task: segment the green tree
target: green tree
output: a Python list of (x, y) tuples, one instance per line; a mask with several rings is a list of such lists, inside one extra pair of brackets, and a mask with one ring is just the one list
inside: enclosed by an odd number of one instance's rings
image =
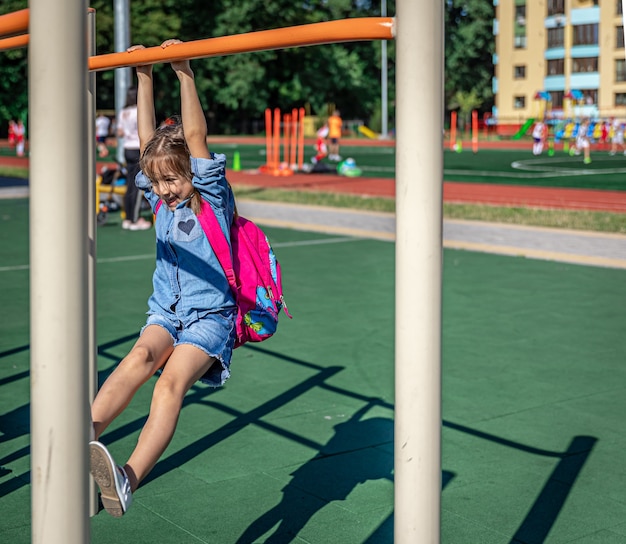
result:
[(494, 8), (492, 0), (447, 0), (445, 4), (445, 102), (451, 110), (451, 101), (457, 92), (474, 93), (481, 101), (483, 110), (489, 111), (494, 102), (492, 90), (494, 42), (493, 33)]
[[(12, 119), (16, 120), (20, 118), (27, 124), (28, 104), (27, 67), (27, 48), (3, 51), (0, 64), (0, 133), (6, 136), (8, 129), (8, 121)], [(9, 13), (27, 8), (27, 0), (3, 0), (2, 7), (2, 13)]]
[[(212, 133), (245, 132), (263, 129), (264, 109), (278, 107), (285, 111), (304, 106), (312, 113), (326, 114), (330, 103), (339, 108), (344, 119), (370, 119), (380, 108), (380, 45), (377, 41), (304, 47), (193, 60), (193, 66), (200, 95)], [(136, 0), (130, 2), (130, 42), (154, 47), (171, 36), (187, 41), (355, 17), (380, 15), (380, 2), (368, 0), (307, 0), (299, 4), (289, 0), (213, 0), (208, 8), (206, 0)], [(0, 68), (0, 104), (7, 105), (0, 112), (4, 118), (16, 117), (27, 110), (27, 78), (26, 49), (0, 53), (4, 56)], [(112, 0), (93, 0), (90, 4), (96, 11), (96, 54), (106, 54), (114, 51), (114, 17)], [(156, 65), (155, 78), (157, 116), (163, 118), (179, 111), (179, 99), (169, 66)], [(103, 71), (96, 74), (96, 108), (114, 109), (114, 71)], [(388, 42), (389, 100), (393, 105), (395, 68), (393, 42)], [(4, 0), (2, 12), (9, 12), (27, 7), (27, 0)], [(390, 0), (388, 10), (390, 17), (394, 12), (394, 1)]]

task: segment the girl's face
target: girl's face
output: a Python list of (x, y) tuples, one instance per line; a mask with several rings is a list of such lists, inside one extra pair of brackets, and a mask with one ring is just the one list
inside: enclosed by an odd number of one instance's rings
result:
[(164, 204), (171, 210), (175, 210), (178, 205), (186, 200), (193, 194), (194, 190), (191, 180), (185, 178), (181, 178), (180, 175), (168, 170), (166, 170), (159, 175), (156, 179), (151, 180), (153, 192), (160, 197)]

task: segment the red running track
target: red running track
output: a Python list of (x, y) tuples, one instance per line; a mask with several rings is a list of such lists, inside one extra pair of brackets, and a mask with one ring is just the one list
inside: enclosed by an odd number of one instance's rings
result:
[[(626, 213), (626, 191), (614, 191), (583, 189), (538, 187), (510, 185), (467, 183), (444, 181), (443, 196), (445, 202), (462, 203), (476, 203), (489, 205), (569, 209)], [(336, 192), (366, 196), (395, 198), (395, 180), (384, 178), (352, 178), (328, 174), (295, 174), (291, 176), (274, 176), (253, 171), (229, 171), (228, 178), (231, 183), (252, 186), (298, 190)], [(28, 158), (0, 157), (0, 165), (28, 167)]]

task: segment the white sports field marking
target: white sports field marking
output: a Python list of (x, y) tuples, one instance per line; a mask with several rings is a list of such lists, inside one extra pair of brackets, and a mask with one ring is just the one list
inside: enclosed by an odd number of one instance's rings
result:
[[(449, 176), (458, 175), (477, 177), (506, 177), (518, 179), (547, 178), (552, 178), (606, 174), (626, 174), (626, 167), (596, 168), (590, 169), (581, 163), (581, 159), (557, 158), (539, 158), (514, 161), (510, 166), (518, 172), (501, 172), (472, 170), (444, 169), (444, 174)], [(616, 159), (608, 158), (594, 158), (592, 163), (609, 162), (615, 164)]]
[(489, 244), (475, 242), (457, 241), (446, 241), (443, 247), (451, 249), (465, 250), (475, 252), (527, 258), (531, 259), (561, 262), (580, 265), (613, 268), (626, 269), (626, 260), (622, 259), (596, 256), (578, 255), (562, 252), (528, 248), (519, 248), (505, 245)]
[[(360, 240), (361, 238), (353, 236), (348, 237), (342, 237), (297, 241), (271, 244), (273, 248), (286, 247), (291, 247), (340, 243), (351, 242)], [(98, 259), (96, 263), (100, 264), (117, 263), (122, 262), (155, 259), (155, 254), (142, 254), (140, 255), (124, 256)], [(5, 272), (23, 271), (31, 269), (29, 265), (16, 265), (10, 266), (0, 267), (0, 273)]]

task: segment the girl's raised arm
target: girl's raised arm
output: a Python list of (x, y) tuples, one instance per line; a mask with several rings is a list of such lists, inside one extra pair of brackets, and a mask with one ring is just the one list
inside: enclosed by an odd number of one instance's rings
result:
[[(192, 71), (188, 60), (171, 62), (172, 68), (175, 72), (180, 82), (181, 110), (182, 124), (186, 142), (192, 157), (201, 158), (210, 158), (210, 154), (207, 146), (207, 127), (205, 118), (195, 85), (194, 73)], [(163, 42), (162, 47), (165, 48), (182, 42), (176, 39), (171, 39)]]
[[(138, 66), (136, 68), (138, 82), (137, 105), (137, 113), (138, 133), (140, 141), (140, 152), (142, 153), (147, 143), (152, 137), (156, 129), (156, 118), (154, 104), (154, 99), (152, 69), (152, 65)], [(143, 49), (144, 45), (135, 45), (126, 50), (130, 52), (139, 49)]]

